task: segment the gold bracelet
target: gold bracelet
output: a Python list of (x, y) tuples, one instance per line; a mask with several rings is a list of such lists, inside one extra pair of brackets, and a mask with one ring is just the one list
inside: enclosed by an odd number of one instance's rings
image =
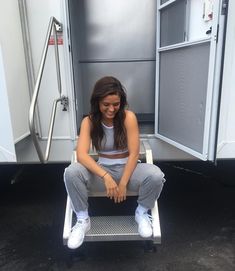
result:
[(103, 179), (108, 173), (106, 170), (105, 174), (101, 177)]

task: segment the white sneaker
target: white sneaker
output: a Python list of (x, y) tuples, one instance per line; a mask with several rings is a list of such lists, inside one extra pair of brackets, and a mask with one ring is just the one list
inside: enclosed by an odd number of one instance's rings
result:
[(150, 216), (147, 212), (142, 214), (139, 214), (137, 211), (135, 214), (135, 220), (138, 224), (138, 231), (141, 237), (146, 238), (151, 237), (153, 233), (152, 224), (152, 216)]
[(89, 217), (85, 219), (79, 219), (76, 223), (74, 227), (73, 227), (69, 237), (68, 242), (67, 244), (70, 249), (75, 249), (81, 246), (83, 242), (85, 235), (90, 229), (91, 225), (90, 224), (90, 219)]

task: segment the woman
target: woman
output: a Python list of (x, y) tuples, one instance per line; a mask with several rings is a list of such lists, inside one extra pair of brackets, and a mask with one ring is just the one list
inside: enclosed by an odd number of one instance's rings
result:
[[(70, 165), (65, 171), (64, 178), (67, 191), (72, 203), (73, 209), (77, 217), (77, 222), (72, 230), (68, 240), (68, 247), (74, 249), (80, 246), (83, 242), (85, 234), (90, 230), (90, 219), (88, 213), (88, 190), (101, 191), (106, 191), (108, 197), (116, 203), (120, 203), (126, 200), (126, 193), (127, 189), (131, 191), (138, 191), (139, 195), (138, 200), (138, 206), (135, 212), (135, 219), (138, 224), (138, 230), (140, 235), (145, 238), (152, 236), (152, 227), (150, 218), (148, 214), (148, 210), (154, 207), (155, 200), (159, 197), (165, 180), (164, 175), (158, 167), (152, 164), (138, 163), (139, 149), (139, 133), (137, 120), (134, 113), (125, 109), (127, 105), (126, 95), (124, 89), (119, 80), (111, 76), (107, 76), (97, 81), (94, 87), (90, 102), (91, 106), (91, 110), (88, 116), (84, 118), (81, 124), (80, 134), (77, 145), (77, 158), (78, 162)], [(89, 155), (89, 151), (91, 142), (100, 157), (96, 163)]]

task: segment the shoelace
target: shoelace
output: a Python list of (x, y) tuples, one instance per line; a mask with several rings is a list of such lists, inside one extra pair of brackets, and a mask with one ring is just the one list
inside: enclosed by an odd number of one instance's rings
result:
[(147, 213), (145, 215), (147, 216), (152, 226), (152, 224), (153, 219), (152, 215), (151, 215)]

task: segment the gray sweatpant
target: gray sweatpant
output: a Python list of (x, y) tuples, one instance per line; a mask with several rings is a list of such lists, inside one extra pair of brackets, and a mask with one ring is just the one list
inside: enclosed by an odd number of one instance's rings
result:
[[(88, 191), (97, 191), (99, 192), (106, 191), (106, 189), (102, 179), (85, 168), (82, 164), (78, 163), (73, 163), (65, 169), (64, 176), (65, 185), (69, 196), (71, 200), (73, 208), (75, 212), (83, 211), (88, 209)], [(128, 191), (138, 192), (139, 196), (137, 202), (141, 205), (149, 209), (154, 207), (155, 200), (159, 197), (163, 187), (165, 181), (163, 172), (156, 166), (152, 164), (142, 163), (138, 163), (128, 183), (127, 187)], [(123, 172), (125, 165), (101, 165), (113, 178), (118, 184)]]

